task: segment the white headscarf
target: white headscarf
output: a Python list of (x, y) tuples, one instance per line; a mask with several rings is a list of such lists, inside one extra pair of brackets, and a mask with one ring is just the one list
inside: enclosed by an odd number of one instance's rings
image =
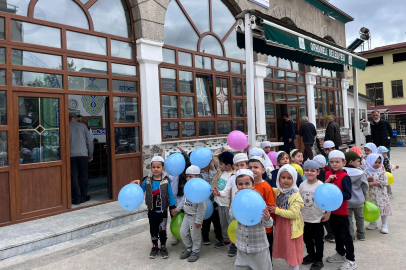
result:
[(373, 154), (374, 153), (376, 154), (377, 152), (377, 148), (375, 144), (373, 143), (367, 143), (364, 145), (364, 149), (365, 147), (371, 150)]
[[(286, 164), (279, 169), (277, 177), (276, 185), (278, 189), (279, 189), (281, 193), (285, 194), (289, 192), (294, 189), (294, 190), (298, 190), (298, 188), (296, 184), (297, 178), (297, 174), (298, 174), (295, 168), (288, 164)], [(293, 179), (293, 183), (291, 187), (285, 188), (281, 187), (280, 182), (280, 174), (283, 172), (287, 172), (291, 175)]]
[(263, 143), (262, 141), (261, 147), (262, 149), (268, 146), (271, 147), (271, 143), (268, 141), (264, 141)]
[[(366, 159), (367, 162), (366, 167), (366, 172), (368, 172), (368, 174), (372, 176), (373, 175), (382, 170), (383, 160), (383, 156), (379, 154), (373, 153), (369, 155), (368, 155)], [(379, 168), (377, 169), (373, 168), (373, 166), (378, 158), (381, 158), (381, 164)]]
[(265, 166), (266, 168), (272, 166), (273, 166), (272, 162), (268, 156), (263, 149), (259, 148), (252, 148), (249, 152), (249, 158), (256, 156), (262, 157), (265, 161)]

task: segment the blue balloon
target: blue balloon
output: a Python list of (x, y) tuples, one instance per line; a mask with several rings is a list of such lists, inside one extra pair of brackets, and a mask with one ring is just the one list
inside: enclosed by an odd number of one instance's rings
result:
[(185, 169), (186, 163), (184, 158), (182, 154), (180, 153), (176, 153), (171, 155), (166, 159), (165, 164), (165, 170), (169, 175), (173, 176), (177, 176), (181, 174)]
[(126, 184), (120, 191), (118, 197), (118, 201), (121, 207), (126, 210), (131, 211), (136, 209), (142, 204), (144, 197), (144, 193), (141, 187), (137, 184)]
[(259, 193), (251, 189), (243, 189), (236, 194), (232, 202), (232, 209), (234, 217), (242, 224), (248, 226), (252, 226), (258, 224), (261, 220), (263, 211), (266, 207), (265, 202)]
[(211, 217), (213, 213), (214, 209), (213, 204), (210, 199), (209, 197), (207, 200), (206, 208), (206, 212), (204, 217), (204, 221), (205, 220)]
[(191, 164), (197, 166), (202, 169), (208, 166), (209, 164), (212, 159), (212, 152), (211, 150), (207, 148), (201, 147), (202, 148), (198, 148), (193, 151), (190, 157)]
[(320, 208), (325, 211), (334, 211), (336, 210), (342, 205), (343, 199), (342, 191), (336, 186), (330, 183), (325, 183), (327, 184), (320, 185), (315, 191), (314, 196), (315, 202), (319, 208)]
[(200, 178), (194, 178), (190, 180), (189, 180), (184, 187), (184, 194), (187, 199), (191, 202), (196, 203), (200, 203), (208, 199), (212, 191), (210, 184), (204, 180)]

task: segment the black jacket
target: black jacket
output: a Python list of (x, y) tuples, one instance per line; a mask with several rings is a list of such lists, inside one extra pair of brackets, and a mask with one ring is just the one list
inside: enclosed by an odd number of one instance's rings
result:
[(373, 122), (375, 121), (370, 122), (371, 124), (371, 130), (372, 140), (374, 144), (378, 147), (381, 146), (390, 147), (390, 138), (393, 137), (393, 133), (392, 128), (389, 122), (385, 120), (381, 120), (377, 123)]
[(178, 177), (178, 189), (177, 196), (183, 196), (184, 194), (184, 187), (186, 183), (186, 169), (190, 166), (191, 166), (190, 158), (186, 152), (182, 152), (180, 153), (184, 156), (185, 162), (186, 164), (185, 169)]
[(283, 135), (283, 139), (284, 141), (288, 141), (289, 138), (293, 140), (295, 139), (295, 128), (293, 122), (290, 120), (289, 120), (285, 122), (284, 126)]
[(313, 145), (315, 140), (315, 137), (317, 134), (315, 126), (312, 123), (308, 122), (304, 122), (300, 127), (299, 132), (299, 136), (303, 137), (303, 143), (305, 144), (309, 144)]
[(329, 140), (334, 142), (335, 146), (339, 146), (342, 144), (342, 140), (340, 132), (340, 127), (338, 123), (334, 121), (330, 123), (329, 123), (326, 129), (324, 141), (325, 141)]

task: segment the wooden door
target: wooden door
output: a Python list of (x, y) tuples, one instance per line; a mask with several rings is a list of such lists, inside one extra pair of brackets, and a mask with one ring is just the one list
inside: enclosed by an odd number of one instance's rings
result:
[(14, 93), (14, 114), (18, 122), (14, 129), (14, 136), (19, 139), (19, 143), (18, 147), (19, 155), (15, 155), (18, 166), (18, 170), (15, 174), (16, 192), (16, 205), (17, 219), (25, 219), (35, 216), (39, 216), (67, 209), (68, 204), (67, 195), (67, 163), (66, 134), (65, 104), (63, 95), (53, 94), (25, 93)]

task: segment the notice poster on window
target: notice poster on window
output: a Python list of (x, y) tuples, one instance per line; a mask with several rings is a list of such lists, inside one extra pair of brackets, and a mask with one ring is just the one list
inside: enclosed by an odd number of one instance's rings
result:
[(250, 0), (250, 1), (255, 3), (265, 8), (269, 9), (269, 0)]

